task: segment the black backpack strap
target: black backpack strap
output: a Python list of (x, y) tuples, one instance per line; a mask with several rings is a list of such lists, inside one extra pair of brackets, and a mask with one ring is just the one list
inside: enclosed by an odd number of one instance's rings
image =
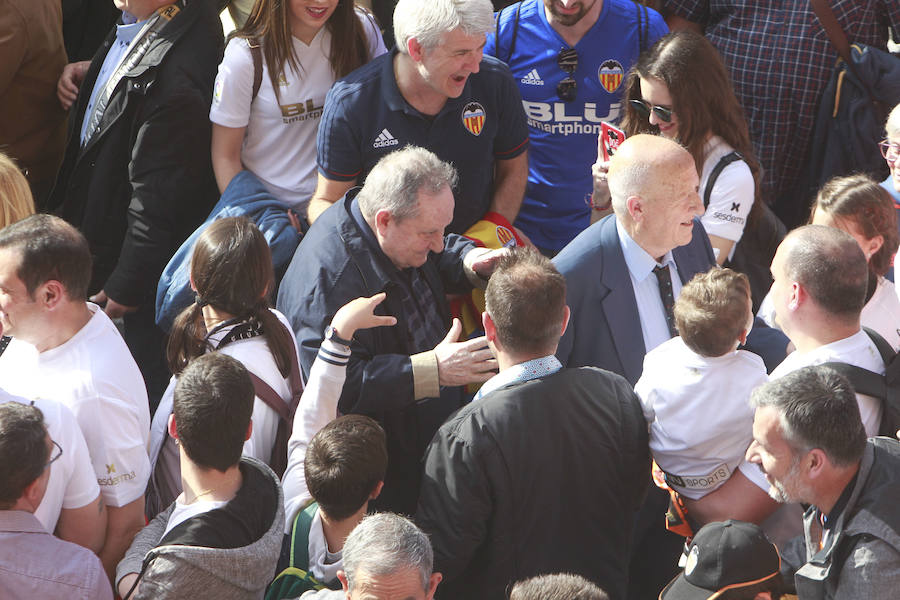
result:
[(251, 102), (257, 97), (262, 81), (262, 55), (260, 43), (257, 38), (250, 38), (248, 41), (254, 68), (254, 75)]
[(647, 6), (639, 2), (635, 1), (637, 10), (638, 28), (639, 54), (646, 50), (648, 45), (649, 31), (649, 16)]
[[(519, 19), (522, 2), (515, 3), (515, 12), (512, 35), (508, 52), (505, 61), (508, 64), (514, 52), (517, 36), (519, 24)], [(511, 7), (507, 6), (499, 11), (495, 15), (495, 57), (500, 59), (500, 22), (502, 13)]]
[(704, 209), (708, 208), (708, 206), (714, 185), (722, 171), (730, 164), (739, 160), (742, 160), (742, 156), (736, 151), (732, 151), (721, 158), (715, 166), (709, 176), (704, 192)]
[(848, 379), (856, 393), (871, 396), (877, 398), (884, 403), (887, 393), (887, 388), (885, 376), (851, 364), (840, 362), (826, 362), (821, 365), (827, 367), (836, 371)]
[(871, 328), (863, 327), (863, 329), (877, 348), (886, 368), (891, 364), (897, 354), (892, 347), (881, 335)]

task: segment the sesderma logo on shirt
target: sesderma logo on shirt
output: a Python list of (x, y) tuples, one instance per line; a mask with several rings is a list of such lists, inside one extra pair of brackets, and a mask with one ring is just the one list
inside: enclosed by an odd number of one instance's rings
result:
[(399, 141), (393, 137), (391, 133), (385, 128), (382, 131), (376, 139), (372, 146), (375, 148), (381, 148), (398, 145)]
[(544, 84), (537, 71), (536, 68), (530, 71), (527, 75), (520, 80), (522, 84), (533, 85), (538, 85), (543, 86)]

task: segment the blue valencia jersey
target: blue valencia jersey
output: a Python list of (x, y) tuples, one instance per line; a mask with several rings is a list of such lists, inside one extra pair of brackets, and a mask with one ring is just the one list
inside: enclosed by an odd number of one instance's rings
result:
[[(560, 250), (590, 223), (590, 209), (584, 197), (592, 191), (591, 166), (597, 158), (597, 142), (602, 120), (616, 124), (621, 116), (626, 73), (637, 59), (640, 52), (640, 21), (646, 29), (645, 48), (669, 31), (661, 16), (653, 10), (645, 10), (630, 0), (605, 0), (597, 21), (574, 48), (579, 59), (573, 77), (577, 82), (577, 93), (573, 102), (564, 102), (557, 94), (557, 86), (567, 75), (557, 63), (559, 51), (570, 47), (548, 23), (542, 1), (524, 0), (520, 7), (513, 5), (501, 11), (499, 21), (499, 43), (493, 33), (489, 33), (485, 52), (507, 62), (521, 93), (530, 133), (529, 175), (526, 195), (516, 223), (538, 247), (554, 250)], [(519, 11), (517, 29), (515, 24), (517, 7)]]
[(318, 170), (321, 175), (332, 180), (349, 181), (354, 179), (361, 185), (369, 171), (384, 155), (411, 144), (426, 148), (457, 169), (459, 181), (454, 191), (455, 203), (453, 220), (448, 228), (449, 232), (462, 233), (483, 217), (492, 201), (494, 161), (514, 158), (528, 149), (528, 131), (518, 89), (505, 64), (490, 56), (484, 56), (478, 72), (470, 75), (460, 96), (449, 100), (435, 117), (424, 116), (406, 102), (397, 85), (392, 66), (396, 49), (375, 59), (336, 82), (327, 95), (317, 135)]

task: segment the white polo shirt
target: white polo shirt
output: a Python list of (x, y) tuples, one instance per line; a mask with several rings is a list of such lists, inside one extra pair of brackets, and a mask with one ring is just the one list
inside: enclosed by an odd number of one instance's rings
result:
[[(689, 349), (681, 337), (675, 337), (661, 344), (645, 356), (643, 374), (634, 388), (640, 399), (649, 430), (650, 448), (657, 465), (667, 474), (666, 480), (669, 486), (688, 498), (699, 499), (723, 484), (744, 461), (744, 455), (752, 439), (753, 410), (749, 404), (750, 393), (756, 387), (768, 381), (765, 365), (760, 357), (747, 351), (738, 350), (719, 357), (704, 357)], [(764, 491), (770, 489), (765, 477), (754, 464), (740, 470)]]
[[(771, 379), (775, 380), (791, 372), (807, 366), (813, 366), (835, 361), (848, 363), (881, 374), (885, 372), (884, 363), (875, 345), (864, 331), (860, 330), (854, 335), (820, 347), (805, 353), (794, 351), (771, 373)], [(868, 395), (857, 394), (860, 414), (868, 437), (877, 436), (881, 420), (882, 412), (881, 401)]]

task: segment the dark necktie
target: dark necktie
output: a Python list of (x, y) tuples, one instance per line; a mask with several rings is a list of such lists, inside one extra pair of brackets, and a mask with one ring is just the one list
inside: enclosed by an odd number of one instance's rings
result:
[(674, 297), (670, 272), (668, 266), (663, 265), (661, 266), (656, 266), (653, 271), (658, 281), (659, 292), (664, 307), (666, 320), (671, 337), (678, 336), (675, 326), (673, 308), (674, 310)]

